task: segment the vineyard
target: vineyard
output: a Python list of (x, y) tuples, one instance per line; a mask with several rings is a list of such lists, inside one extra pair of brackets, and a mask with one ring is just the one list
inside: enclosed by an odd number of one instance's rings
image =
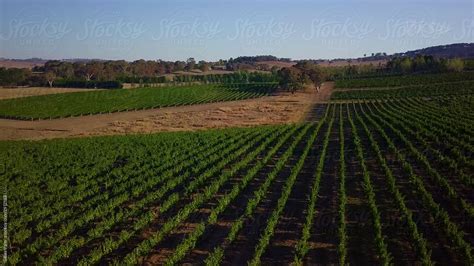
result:
[(222, 266), (338, 266), (443, 266), (474, 265), (474, 0), (452, 1), (262, 1), (122, 1), (0, 0), (0, 198), (0, 266)]
[[(393, 97), (412, 92), (414, 96), (428, 95), (429, 89), (396, 89), (388, 96), (355, 94), (335, 97), (341, 99), (374, 98), (378, 100), (357, 100), (328, 103), (318, 122), (289, 125), (131, 136), (102, 137), (30, 142), (1, 142), (1, 160), (5, 163), (5, 183), (8, 188), (8, 262), (13, 265), (38, 264), (86, 265), (155, 263), (170, 265), (188, 263), (203, 263), (207, 265), (236, 264), (389, 264), (473, 264), (474, 224), (473, 161), (474, 143), (474, 98), (445, 91), (472, 93), (472, 83), (467, 82), (460, 88), (436, 86), (437, 92), (428, 97)], [(78, 114), (96, 105), (84, 106), (68, 104), (68, 108), (41, 113), (37, 117)], [(26, 105), (17, 104), (11, 111), (4, 102), (1, 113), (32, 115)], [(106, 102), (90, 112), (110, 110)], [(144, 102), (130, 101), (130, 106), (144, 106)], [(211, 98), (216, 94), (209, 93), (204, 97)], [(57, 99), (67, 99), (66, 94)]]
[(448, 73), (428, 74), (406, 75), (383, 77), (362, 78), (354, 79), (342, 79), (336, 81), (336, 88), (356, 88), (379, 87), (407, 86), (413, 85), (441, 83), (474, 80), (474, 72), (461, 72), (459, 73)]
[(148, 109), (175, 106), (238, 100), (260, 97), (267, 95), (274, 91), (276, 83), (249, 83), (247, 84), (229, 84), (207, 85), (197, 85), (184, 87), (178, 86), (174, 86), (159, 88), (150, 88), (111, 90), (48, 95), (28, 97), (4, 100), (0, 101), (0, 117), (4, 118), (25, 120), (62, 118), (67, 117)]
[(469, 96), (474, 93), (474, 81), (463, 81), (461, 82), (456, 82), (432, 84), (427, 84), (408, 86), (386, 89), (353, 89), (341, 91), (336, 91), (332, 94), (331, 99), (336, 100), (361, 99), (397, 98), (404, 97), (421, 97), (444, 96), (455, 96), (464, 95)]

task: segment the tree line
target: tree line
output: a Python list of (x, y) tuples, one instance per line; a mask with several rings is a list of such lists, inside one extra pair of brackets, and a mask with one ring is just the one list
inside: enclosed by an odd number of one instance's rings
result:
[(210, 73), (202, 75), (176, 74), (171, 81), (164, 73), (170, 72), (172, 68), (167, 71), (163, 72), (156, 61), (147, 61), (127, 63), (126, 61), (111, 61), (101, 62), (95, 61), (84, 63), (74, 63), (58, 61), (47, 61), (44, 66), (31, 69), (0, 68), (0, 86), (18, 86), (22, 85), (37, 86), (81, 87), (86, 88), (94, 87), (103, 88), (120, 88), (122, 83), (135, 83), (143, 86), (148, 83), (185, 82), (220, 83), (253, 83), (258, 82), (275, 83), (279, 82), (282, 88), (293, 92), (304, 87), (309, 82), (313, 82), (317, 89), (320, 85), (324, 78), (322, 69), (315, 64), (307, 62), (300, 62), (295, 67), (285, 68), (279, 70), (265, 71), (235, 71), (231, 73), (219, 74)]
[[(324, 67), (319, 67), (316, 60), (299, 60), (295, 66), (281, 68), (257, 63), (267, 61), (275, 61), (290, 62), (289, 58), (277, 58), (273, 56), (245, 56), (212, 62), (200, 61), (190, 58), (185, 61), (139, 60), (128, 62), (124, 60), (104, 61), (82, 61), (74, 62), (54, 60), (47, 61), (43, 66), (37, 66), (32, 69), (0, 68), (0, 86), (44, 86), (120, 88), (122, 83), (135, 83), (140, 84), (174, 82), (233, 83), (264, 82), (279, 82), (282, 88), (292, 91), (299, 90), (311, 82), (317, 90), (324, 80), (329, 80), (375, 76), (396, 75), (419, 73), (457, 72), (465, 70), (474, 70), (474, 60), (456, 58), (452, 59), (436, 58), (432, 56), (418, 55), (414, 57), (394, 57), (385, 64), (372, 64)], [(233, 73), (219, 74), (213, 72), (207, 73), (212, 69), (216, 69), (233, 71)], [(200, 75), (190, 75), (192, 72), (200, 72)], [(255, 72), (253, 70), (265, 70)]]
[(454, 58), (450, 59), (433, 57), (428, 55), (418, 55), (414, 57), (395, 57), (391, 59), (385, 64), (379, 64), (375, 65), (371, 64), (359, 65), (352, 65), (340, 67), (333, 67), (329, 69), (329, 75), (331, 79), (359, 78), (375, 76), (380, 76), (399, 75), (410, 74), (433, 73), (457, 72), (474, 70), (474, 59), (466, 59)]

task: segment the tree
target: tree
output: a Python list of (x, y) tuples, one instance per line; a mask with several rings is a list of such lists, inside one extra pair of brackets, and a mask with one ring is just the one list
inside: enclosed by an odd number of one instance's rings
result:
[(414, 58), (413, 63), (415, 71), (422, 71), (426, 69), (426, 64), (425, 57), (421, 55), (418, 55)]
[(133, 75), (137, 77), (141, 77), (148, 76), (149, 73), (147, 72), (149, 71), (147, 65), (146, 61), (142, 59), (134, 61), (130, 64), (130, 68)]
[(400, 65), (401, 71), (404, 73), (410, 73), (412, 70), (412, 60), (410, 58), (406, 57), (401, 60)]
[(61, 61), (57, 60), (48, 60), (44, 65), (44, 72), (51, 72), (58, 73), (58, 69), (59, 69), (62, 63)]
[(316, 66), (312, 68), (307, 70), (307, 75), (314, 85), (317, 92), (320, 92), (320, 88), (325, 78), (325, 73), (318, 67)]
[(451, 59), (447, 61), (446, 68), (447, 66), (448, 71), (459, 72), (461, 72), (464, 68), (464, 64), (463, 60), (462, 60), (458, 58), (454, 58), (456, 59)]
[(175, 63), (174, 61), (174, 66), (173, 71), (180, 71), (184, 70), (186, 66), (186, 62), (180, 61), (176, 61)]
[(91, 62), (86, 64), (82, 63), (75, 63), (74, 65), (75, 71), (75, 76), (78, 77), (82, 77), (89, 81), (93, 78), (96, 78), (98, 75), (103, 69), (103, 68), (102, 64), (94, 63), (95, 62)]
[(283, 68), (276, 73), (280, 80), (280, 86), (294, 93), (296, 90), (304, 88), (304, 85), (310, 82), (313, 84), (315, 89), (319, 92), (322, 84), (326, 77), (326, 72), (316, 64), (310, 61), (299, 61), (295, 66)]
[(194, 58), (190, 57), (192, 58), (188, 58), (186, 62), (186, 67), (184, 68), (188, 71), (190, 71), (194, 69), (196, 63)]
[(0, 85), (20, 85), (25, 84), (27, 80), (31, 77), (31, 72), (29, 69), (11, 68), (7, 69), (7, 68), (0, 67)]
[(198, 65), (198, 67), (202, 72), (206, 72), (209, 71), (210, 67), (209, 63), (208, 63), (204, 61), (200, 61)]
[[(123, 60), (120, 60), (116, 61), (109, 61), (104, 63), (104, 71), (106, 72), (106, 76), (113, 77), (127, 76), (130, 74), (129, 71), (129, 63)], [(108, 80), (115, 79), (113, 78), (109, 79), (108, 77)]]
[(302, 61), (295, 65), (295, 67), (299, 69), (303, 74), (303, 81), (305, 84), (307, 79), (308, 80), (312, 82), (315, 88), (319, 93), (320, 89), (320, 88), (325, 78), (325, 74), (321, 68), (318, 65), (308, 61)]
[(85, 65), (85, 76), (87, 81), (89, 81), (93, 78), (98, 76), (103, 69), (103, 63), (97, 61), (93, 61), (88, 63)]
[(50, 89), (53, 85), (54, 80), (55, 82), (56, 77), (57, 77), (55, 73), (51, 71), (47, 71), (49, 72), (46, 72), (44, 76), (50, 87)]
[(117, 76), (117, 72), (118, 73), (115, 68), (110, 62), (106, 62), (104, 65), (103, 71), (100, 72), (97, 78), (100, 80), (116, 80)]
[(302, 89), (304, 86), (305, 81), (304, 74), (300, 69), (293, 67), (286, 67), (281, 69), (278, 73), (278, 74), (280, 78), (280, 82), (279, 83), (282, 88), (289, 91), (290, 91), (293, 95), (296, 90)]

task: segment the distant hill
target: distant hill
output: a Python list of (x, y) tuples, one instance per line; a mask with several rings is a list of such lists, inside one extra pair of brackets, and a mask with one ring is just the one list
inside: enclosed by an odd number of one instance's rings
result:
[(429, 47), (421, 49), (399, 53), (392, 55), (393, 56), (406, 56), (413, 57), (420, 54), (423, 55), (431, 55), (435, 57), (444, 58), (452, 58), (456, 57), (463, 58), (474, 58), (474, 43), (455, 43), (457, 44), (442, 45)]
[(311, 60), (323, 66), (337, 66), (360, 65), (365, 65), (370, 64), (374, 65), (385, 64), (390, 60), (395, 57), (414, 57), (417, 55), (430, 55), (434, 57), (441, 58), (466, 58), (464, 59), (473, 58), (474, 60), (474, 43), (458, 43), (454, 44), (444, 45), (435, 46), (389, 55), (385, 53), (376, 53), (364, 57), (354, 58), (341, 58), (329, 60)]

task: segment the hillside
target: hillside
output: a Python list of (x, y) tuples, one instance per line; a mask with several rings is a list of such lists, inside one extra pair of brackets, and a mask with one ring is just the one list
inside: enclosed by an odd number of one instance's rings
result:
[(455, 43), (457, 44), (442, 45), (429, 47), (405, 52), (406, 53), (397, 53), (392, 56), (407, 56), (411, 57), (415, 56), (419, 54), (426, 55), (431, 55), (435, 57), (450, 58), (458, 57), (463, 58), (474, 58), (474, 43)]

